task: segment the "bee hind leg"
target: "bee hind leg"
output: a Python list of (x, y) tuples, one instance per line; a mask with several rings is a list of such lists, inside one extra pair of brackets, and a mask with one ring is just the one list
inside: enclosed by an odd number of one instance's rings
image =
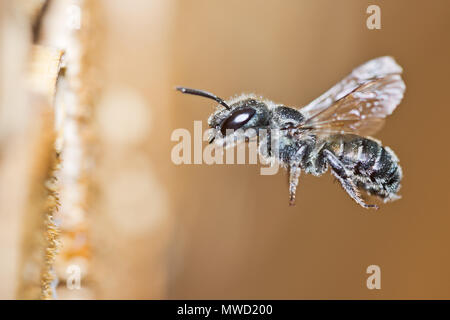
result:
[(297, 164), (290, 164), (289, 167), (289, 190), (290, 196), (289, 205), (292, 206), (296, 203), (295, 202), (296, 191), (301, 170), (300, 166)]
[(373, 204), (366, 204), (362, 198), (356, 186), (350, 178), (345, 169), (345, 167), (342, 163), (332, 152), (328, 150), (324, 150), (323, 153), (326, 159), (331, 168), (332, 173), (341, 184), (344, 189), (350, 196), (353, 199), (361, 206), (365, 208), (371, 208), (378, 209), (379, 207)]

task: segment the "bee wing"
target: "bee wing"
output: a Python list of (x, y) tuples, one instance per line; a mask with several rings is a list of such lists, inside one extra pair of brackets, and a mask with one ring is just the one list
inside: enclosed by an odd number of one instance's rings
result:
[(307, 117), (301, 128), (309, 128), (326, 133), (351, 133), (363, 135), (370, 135), (379, 130), (383, 124), (384, 118), (392, 113), (403, 97), (405, 86), (401, 76), (402, 68), (390, 57), (382, 57), (370, 61), (357, 68), (348, 76), (324, 94), (300, 110)]

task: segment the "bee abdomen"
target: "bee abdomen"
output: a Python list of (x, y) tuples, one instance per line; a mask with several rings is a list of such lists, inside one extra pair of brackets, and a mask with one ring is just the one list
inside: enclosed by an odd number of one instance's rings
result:
[(402, 171), (397, 157), (391, 149), (380, 145), (380, 149), (374, 164), (370, 170), (369, 181), (362, 183), (362, 187), (371, 194), (373, 194), (385, 199), (395, 198), (400, 188), (400, 184), (402, 176)]
[(390, 148), (384, 147), (379, 143), (371, 139), (355, 136), (343, 136), (338, 139), (330, 146), (335, 154), (345, 166), (348, 171), (351, 172), (352, 179), (357, 186), (371, 194), (387, 200), (395, 198), (400, 186), (400, 182), (402, 177), (402, 173), (398, 158)]

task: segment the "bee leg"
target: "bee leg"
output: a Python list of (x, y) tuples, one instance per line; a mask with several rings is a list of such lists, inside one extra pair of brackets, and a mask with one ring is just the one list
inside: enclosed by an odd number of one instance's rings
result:
[(362, 198), (361, 199), (360, 193), (355, 185), (350, 178), (345, 169), (345, 167), (339, 159), (330, 151), (325, 149), (323, 153), (325, 156), (333, 174), (340, 182), (345, 191), (349, 194), (351, 198), (355, 200), (358, 204), (365, 208), (373, 208), (378, 209), (378, 206), (373, 204), (366, 204)]
[(301, 171), (299, 164), (290, 164), (289, 167), (289, 190), (290, 196), (289, 205), (292, 206), (295, 204), (296, 189), (297, 189), (298, 182)]

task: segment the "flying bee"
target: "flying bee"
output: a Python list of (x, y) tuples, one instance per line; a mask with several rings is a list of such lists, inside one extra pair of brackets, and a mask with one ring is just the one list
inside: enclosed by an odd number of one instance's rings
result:
[[(392, 150), (370, 136), (380, 130), (386, 117), (392, 113), (403, 97), (405, 86), (401, 77), (402, 69), (393, 58), (385, 56), (371, 60), (355, 69), (346, 77), (322, 95), (304, 107), (296, 109), (251, 95), (242, 95), (227, 101), (205, 91), (181, 87), (176, 88), (181, 92), (210, 98), (219, 103), (215, 111), (208, 119), (209, 126), (213, 129), (210, 142), (214, 141), (222, 145), (235, 139), (238, 131), (251, 129), (257, 137), (259, 145), (258, 151), (264, 158), (277, 161), (289, 171), (289, 181), (290, 205), (294, 204), (297, 185), (301, 171), (318, 176), (322, 175), (329, 169), (352, 199), (365, 208), (379, 208), (374, 204), (366, 204), (361, 195), (361, 191), (378, 197), (385, 202), (400, 198), (397, 194), (400, 188), (402, 173), (399, 160)], [(273, 152), (269, 145), (271, 130), (278, 130), (278, 152)], [(270, 133), (263, 137), (259, 135), (263, 128)], [(247, 141), (253, 136), (245, 136)]]

